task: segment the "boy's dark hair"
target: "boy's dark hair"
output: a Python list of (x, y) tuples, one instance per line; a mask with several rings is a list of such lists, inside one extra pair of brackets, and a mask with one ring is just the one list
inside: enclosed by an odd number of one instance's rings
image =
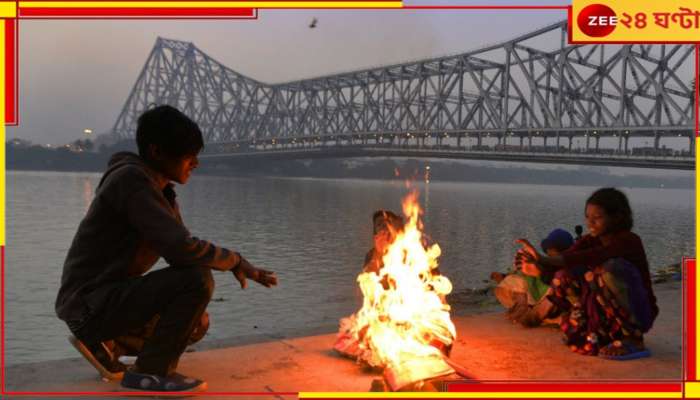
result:
[(144, 112), (137, 120), (136, 141), (140, 157), (147, 158), (149, 145), (153, 144), (158, 146), (166, 155), (173, 157), (179, 157), (196, 154), (203, 148), (203, 139), (201, 131), (197, 124), (177, 109), (168, 105), (161, 105)]
[[(385, 223), (385, 224), (389, 225), (395, 229), (395, 230), (399, 230), (403, 228), (404, 223), (402, 218), (396, 214), (390, 211), (386, 210), (377, 210), (373, 215), (372, 220), (374, 225), (377, 219), (382, 219)], [(374, 232), (375, 234), (378, 232)]]
[(601, 188), (593, 193), (586, 202), (586, 205), (591, 204), (599, 206), (610, 216), (619, 220), (618, 225), (613, 227), (613, 230), (630, 230), (633, 226), (633, 218), (632, 211), (627, 198), (625, 194), (619, 190), (614, 188)]

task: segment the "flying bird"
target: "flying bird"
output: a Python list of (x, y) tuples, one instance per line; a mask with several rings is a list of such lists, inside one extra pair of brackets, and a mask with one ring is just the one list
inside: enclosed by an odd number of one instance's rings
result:
[(318, 22), (317, 18), (314, 17), (309, 25), (309, 28), (313, 29), (314, 28), (317, 26), (317, 22)]

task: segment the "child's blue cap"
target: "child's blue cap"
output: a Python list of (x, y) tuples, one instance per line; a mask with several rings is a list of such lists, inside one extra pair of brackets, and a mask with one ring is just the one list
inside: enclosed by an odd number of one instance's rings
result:
[(551, 248), (561, 251), (565, 250), (572, 246), (574, 242), (572, 235), (568, 231), (561, 229), (555, 229), (549, 233), (549, 234), (541, 243), (541, 247), (544, 252)]

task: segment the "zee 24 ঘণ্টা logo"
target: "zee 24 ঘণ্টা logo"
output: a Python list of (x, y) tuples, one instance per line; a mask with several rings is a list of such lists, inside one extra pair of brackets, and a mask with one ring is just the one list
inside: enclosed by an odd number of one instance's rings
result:
[(627, 41), (663, 41), (696, 42), (700, 37), (700, 12), (692, 6), (700, 4), (699, 0), (693, 0), (688, 4), (681, 0), (670, 0), (666, 2), (640, 3), (630, 0), (624, 0), (615, 5), (617, 12), (607, 5), (598, 3), (589, 4), (582, 8), (576, 16), (576, 26), (581, 33), (589, 38), (603, 38)]

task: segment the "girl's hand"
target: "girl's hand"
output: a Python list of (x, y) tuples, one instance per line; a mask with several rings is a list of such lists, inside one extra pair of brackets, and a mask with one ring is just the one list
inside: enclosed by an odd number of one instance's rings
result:
[(522, 248), (518, 250), (518, 254), (522, 252), (528, 254), (535, 262), (539, 262), (542, 258), (542, 255), (540, 255), (534, 246), (526, 239), (521, 238), (516, 240), (516, 243), (522, 245)]
[(516, 267), (521, 270), (523, 274), (530, 276), (538, 277), (541, 275), (542, 271), (538, 264), (542, 257), (527, 239), (519, 239), (515, 242), (524, 246), (516, 252), (514, 263)]
[(540, 267), (532, 255), (526, 252), (521, 248), (516, 254), (514, 264), (517, 269), (521, 270), (523, 274), (530, 276), (538, 277), (541, 275), (542, 271)]

